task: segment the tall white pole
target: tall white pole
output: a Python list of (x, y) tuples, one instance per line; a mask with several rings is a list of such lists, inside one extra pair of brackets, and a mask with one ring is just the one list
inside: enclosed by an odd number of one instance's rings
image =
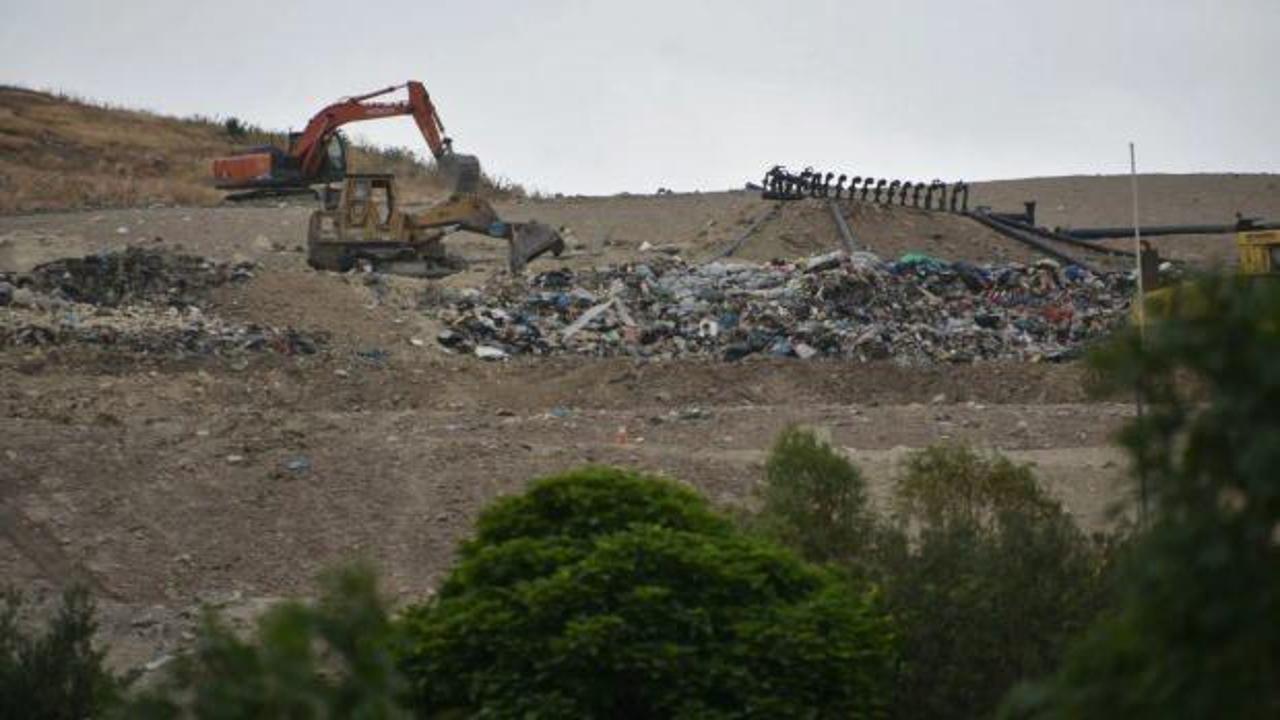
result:
[(1145, 339), (1145, 290), (1143, 277), (1142, 256), (1142, 246), (1139, 216), (1138, 182), (1136, 170), (1136, 155), (1134, 142), (1129, 143), (1131, 167), (1131, 182), (1132, 208), (1134, 235), (1134, 250), (1137, 266), (1137, 296), (1136, 300), (1138, 308), (1137, 316), (1138, 320), (1140, 337)]
[[(1139, 216), (1138, 183), (1136, 169), (1136, 155), (1134, 143), (1130, 141), (1131, 185), (1134, 235), (1134, 249), (1137, 266), (1137, 293), (1136, 298), (1140, 345), (1145, 345), (1145, 290), (1143, 278), (1142, 245)], [(1139, 517), (1141, 526), (1146, 527), (1148, 512), (1148, 496), (1147, 479), (1145, 469), (1139, 465), (1140, 498)], [(1138, 421), (1142, 422), (1144, 414), (1142, 387), (1140, 380), (1136, 388), (1136, 413)]]

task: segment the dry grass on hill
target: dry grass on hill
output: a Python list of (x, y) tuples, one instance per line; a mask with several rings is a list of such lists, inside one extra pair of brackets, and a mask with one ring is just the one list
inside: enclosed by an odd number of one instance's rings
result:
[[(225, 124), (208, 118), (177, 118), (89, 103), (73, 98), (20, 88), (0, 86), (0, 214), (96, 207), (136, 207), (156, 204), (210, 205), (219, 203), (225, 194), (213, 188), (210, 167), (211, 159), (249, 146), (267, 144), (285, 145), (283, 135), (251, 127), (233, 138)], [(358, 146), (351, 148), (349, 163), (353, 171), (395, 173), (409, 199), (425, 199), (441, 195), (445, 187), (432, 168), (405, 149)], [(491, 182), (487, 184), (494, 195), (520, 194), (520, 187)]]

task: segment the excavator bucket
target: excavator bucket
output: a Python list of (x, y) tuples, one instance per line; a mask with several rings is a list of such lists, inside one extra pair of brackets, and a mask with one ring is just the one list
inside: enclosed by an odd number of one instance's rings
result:
[(565, 243), (559, 232), (549, 226), (539, 222), (525, 222), (512, 225), (512, 235), (509, 241), (509, 269), (514, 274), (520, 274), (529, 262), (547, 252), (551, 252), (558, 258), (565, 249)]

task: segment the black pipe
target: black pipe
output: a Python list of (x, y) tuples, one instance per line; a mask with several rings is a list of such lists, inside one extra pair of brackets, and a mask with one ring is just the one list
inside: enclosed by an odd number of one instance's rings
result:
[(1049, 229), (1027, 224), (1010, 216), (1004, 216), (997, 214), (992, 214), (995, 219), (1017, 229), (1037, 235), (1046, 239), (1057, 241), (1092, 252), (1113, 256), (1134, 258), (1134, 253), (1126, 250), (1109, 248), (1095, 243), (1065, 235)]
[(968, 185), (962, 181), (958, 181), (953, 185), (949, 207), (951, 212), (967, 212), (968, 208)]
[(937, 209), (941, 210), (945, 209), (946, 195), (946, 184), (936, 179), (930, 183), (926, 197), (926, 209), (933, 209), (933, 202), (934, 192), (937, 191), (939, 195)]
[(824, 176), (820, 173), (818, 174), (814, 189), (812, 193), (813, 197), (827, 197), (829, 188), (830, 181), (834, 174), (828, 171)]
[(1092, 272), (1097, 272), (1093, 268), (1083, 262), (1060, 251), (1047, 243), (1016, 227), (982, 212), (976, 212), (965, 215), (1001, 234), (1022, 243), (1048, 256), (1069, 264), (1074, 264)]
[(872, 186), (876, 181), (874, 177), (867, 177), (864, 181), (861, 196), (861, 200), (865, 201), (870, 190)]
[(801, 173), (798, 179), (797, 193), (803, 194), (808, 191), (810, 181), (813, 171), (811, 167), (806, 167)]
[[(1243, 231), (1280, 229), (1280, 223), (1272, 222), (1258, 222), (1250, 220), (1243, 220), (1231, 225), (1182, 225), (1144, 226), (1140, 228), (1142, 236), (1195, 235), (1229, 234)], [(1134, 237), (1135, 232), (1133, 227), (1072, 228), (1054, 228), (1059, 233), (1084, 240)]]
[(921, 182), (916, 184), (913, 192), (912, 203), (913, 207), (919, 207), (922, 193), (926, 188), (925, 183)]
[(887, 179), (880, 179), (877, 183), (874, 189), (874, 197), (873, 202), (877, 203), (877, 204), (881, 202), (881, 196), (884, 189), (887, 184)]

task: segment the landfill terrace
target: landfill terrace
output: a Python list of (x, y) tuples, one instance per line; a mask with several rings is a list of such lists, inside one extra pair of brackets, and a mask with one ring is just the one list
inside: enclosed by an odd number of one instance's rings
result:
[[(845, 451), (865, 471), (876, 501), (883, 500), (905, 452), (945, 441), (991, 447), (1036, 466), (1038, 476), (1088, 528), (1108, 527), (1128, 469), (1112, 437), (1133, 411), (1129, 397), (1091, 397), (1082, 353), (1128, 320), (1132, 285), (1129, 268), (1099, 263), (1094, 272), (1043, 257), (960, 217), (912, 209), (850, 205), (847, 221), (860, 247), (842, 251), (828, 208), (815, 199), (788, 203), (730, 257), (720, 257), (771, 206), (754, 193), (726, 192), (512, 201), (497, 208), (511, 221), (536, 218), (566, 229), (566, 253), (536, 259), (520, 278), (508, 274), (503, 242), (478, 236), (450, 236), (445, 245), (466, 269), (440, 280), (310, 269), (304, 259), (310, 204), (106, 210), (0, 216), (0, 574), (48, 599), (68, 576), (85, 582), (101, 600), (103, 632), (115, 666), (147, 671), (187, 644), (204, 604), (218, 606), (233, 625), (244, 625), (275, 598), (310, 592), (317, 571), (356, 556), (377, 562), (393, 597), (420, 598), (435, 589), (482, 506), (539, 476), (588, 463), (623, 465), (676, 476), (725, 508), (752, 503), (767, 449), (783, 427), (803, 423)], [(1120, 224), (1126, 216), (1094, 213), (1087, 177), (1061, 190), (1037, 180), (1036, 196), (1066, 224)], [(1194, 178), (1154, 220), (1185, 221), (1177, 212), (1231, 184)], [(1009, 207), (1025, 197), (1018, 187), (973, 185), (973, 202)]]

